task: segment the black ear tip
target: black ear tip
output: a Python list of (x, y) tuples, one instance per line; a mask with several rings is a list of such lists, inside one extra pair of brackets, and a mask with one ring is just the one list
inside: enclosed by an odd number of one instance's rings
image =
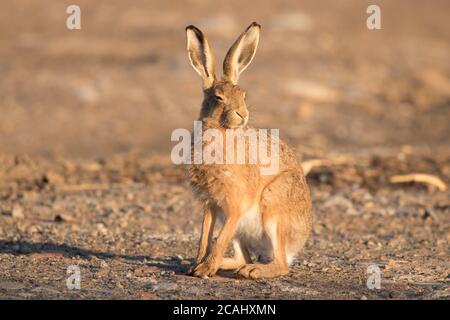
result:
[(188, 25), (190, 26), (187, 26), (185, 30), (187, 31), (185, 32), (189, 31), (193, 31), (198, 39), (202, 41), (203, 41), (204, 37), (202, 32), (201, 31), (201, 30), (196, 27), (192, 25)]
[(249, 26), (252, 27), (257, 27), (261, 29), (261, 25), (256, 22), (251, 22), (253, 23)]

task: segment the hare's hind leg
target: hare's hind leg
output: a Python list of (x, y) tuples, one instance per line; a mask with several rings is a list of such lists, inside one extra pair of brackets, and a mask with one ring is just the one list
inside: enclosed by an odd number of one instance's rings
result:
[(284, 236), (278, 227), (278, 223), (276, 219), (274, 219), (265, 224), (265, 230), (271, 242), (273, 253), (273, 260), (268, 264), (247, 264), (238, 269), (236, 273), (242, 277), (251, 279), (268, 278), (284, 275), (289, 272), (286, 250), (286, 242)]
[(234, 256), (230, 258), (223, 258), (222, 262), (219, 268), (219, 269), (224, 270), (235, 270), (247, 263), (251, 263), (251, 258), (247, 248), (243, 247), (241, 243), (238, 239), (234, 239), (233, 242)]

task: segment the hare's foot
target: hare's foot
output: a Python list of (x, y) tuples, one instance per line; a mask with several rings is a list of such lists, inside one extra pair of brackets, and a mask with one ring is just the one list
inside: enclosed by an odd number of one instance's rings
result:
[(195, 268), (201, 263), (201, 261), (195, 260), (195, 261), (191, 263), (187, 272), (188, 275), (193, 275), (194, 273)]
[(236, 270), (240, 268), (241, 266), (245, 265), (245, 260), (244, 260), (234, 257), (230, 258), (224, 258), (221, 263), (219, 269), (222, 270)]
[(283, 275), (288, 274), (289, 270), (287, 266), (285, 266), (275, 263), (271, 263), (269, 264), (247, 264), (236, 270), (236, 274), (244, 278), (251, 279), (270, 278)]
[(210, 259), (205, 259), (205, 260), (197, 264), (191, 268), (191, 270), (190, 274), (197, 277), (204, 278), (212, 277), (217, 271), (218, 269), (217, 263)]

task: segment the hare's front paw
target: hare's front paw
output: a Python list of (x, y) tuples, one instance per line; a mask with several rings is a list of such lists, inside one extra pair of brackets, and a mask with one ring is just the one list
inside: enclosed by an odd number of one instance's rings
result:
[(199, 263), (191, 269), (191, 273), (192, 275), (197, 277), (204, 278), (204, 279), (212, 276), (217, 272), (218, 268), (215, 263), (207, 259), (202, 262)]
[(242, 277), (246, 278), (247, 279), (258, 279), (262, 277), (262, 271), (260, 266), (256, 264), (247, 264), (240, 267), (242, 268), (237, 269), (235, 273)]

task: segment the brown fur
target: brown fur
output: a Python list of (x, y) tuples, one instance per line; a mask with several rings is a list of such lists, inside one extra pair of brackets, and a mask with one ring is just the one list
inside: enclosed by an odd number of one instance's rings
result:
[[(191, 272), (194, 276), (207, 277), (214, 275), (218, 269), (231, 269), (246, 278), (272, 277), (288, 273), (289, 262), (303, 247), (311, 231), (312, 221), (311, 201), (307, 184), (300, 165), (291, 149), (280, 140), (279, 151), (279, 171), (273, 175), (261, 175), (260, 168), (261, 164), (191, 164), (188, 169), (190, 183), (196, 195), (204, 204), (204, 216), (198, 254)], [(238, 39), (227, 54), (224, 64), (224, 76), (222, 80), (217, 80), (214, 67), (214, 58), (208, 42), (200, 30), (192, 26), (187, 28), (188, 49), (191, 62), (194, 68), (203, 77), (204, 99), (200, 115), (204, 130), (214, 128), (224, 133), (226, 129), (235, 129), (240, 128), (247, 132), (248, 111), (245, 102), (245, 92), (236, 84), (240, 73), (246, 68), (253, 58), (258, 43), (260, 27), (254, 22)], [(224, 223), (215, 243), (212, 238), (215, 223), (218, 217), (223, 217)], [(234, 258), (224, 258), (225, 251), (232, 241), (234, 249)], [(272, 137), (258, 135), (257, 139), (266, 139), (270, 143)], [(256, 255), (259, 263), (252, 263), (252, 254)], [(249, 155), (249, 147), (247, 142), (245, 148), (247, 159)], [(204, 146), (210, 143), (203, 141)], [(224, 155), (226, 147), (224, 143)]]

